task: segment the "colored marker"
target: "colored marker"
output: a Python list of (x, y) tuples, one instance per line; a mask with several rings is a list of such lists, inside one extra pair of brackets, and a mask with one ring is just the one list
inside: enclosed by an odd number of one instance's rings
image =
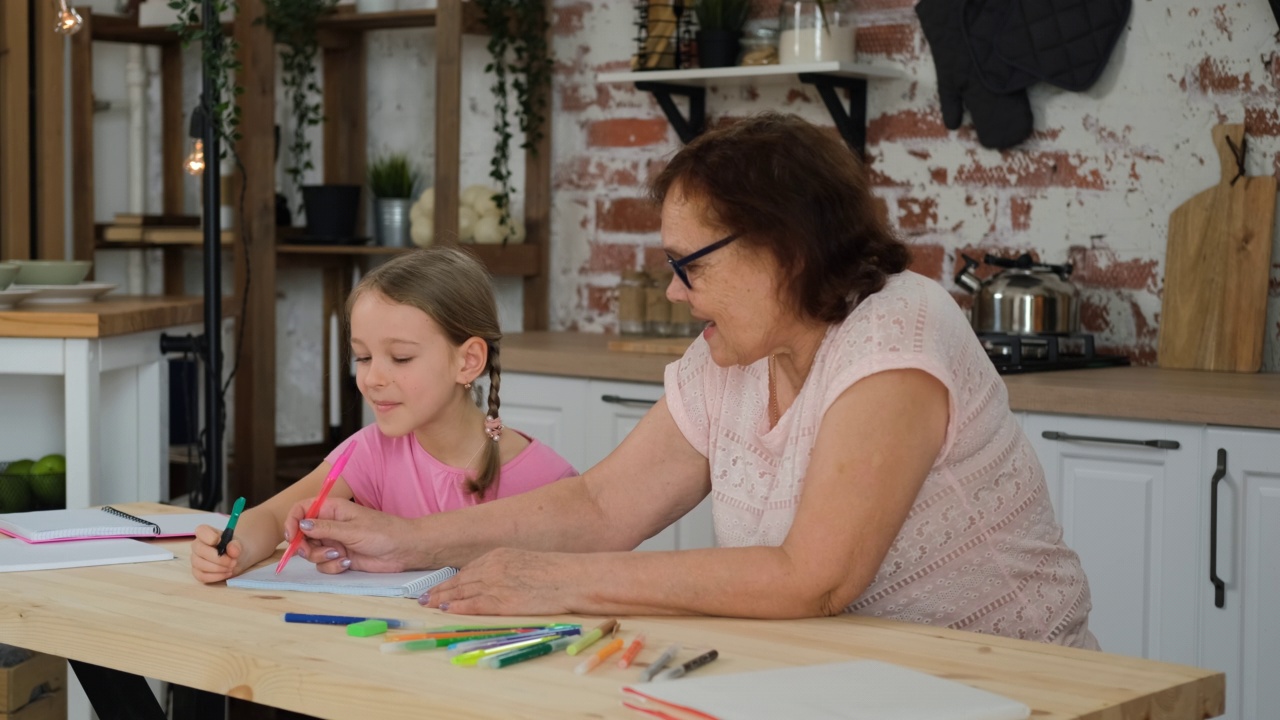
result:
[(696, 657), (681, 665), (669, 669), (653, 678), (655, 681), (670, 680), (676, 679), (695, 669), (714, 661), (718, 656), (718, 652), (714, 649)]
[(645, 642), (645, 636), (642, 634), (638, 634), (624, 652), (618, 663), (620, 669), (628, 669), (643, 647)]
[(222, 557), (225, 553), (228, 545), (233, 538), (234, 530), (245, 504), (245, 497), (241, 496), (235, 502), (229, 520), (221, 536), (220, 542), (217, 546), (217, 554)]
[(284, 622), (311, 624), (338, 625), (349, 625), (369, 620), (380, 620), (386, 623), (388, 629), (415, 629), (424, 627), (423, 621), (385, 618), (374, 618), (359, 616), (348, 616), (298, 613), (286, 612), (283, 616)]
[[(319, 493), (305, 514), (304, 519), (314, 519), (318, 514), (320, 508), (348, 461), (359, 442), (353, 439), (347, 447), (337, 459), (325, 479)], [(285, 567), (302, 542), (304, 536), (300, 528), (288, 545), (281, 559), (275, 569), (275, 574), (279, 574)]]
[(576, 655), (603, 637), (604, 634), (613, 632), (618, 628), (618, 623), (616, 619), (609, 619), (580, 638), (569, 645), (566, 650), (569, 655)]
[(514, 643), (509, 643), (489, 648), (473, 650), (468, 652), (453, 656), (450, 661), (453, 664), (463, 666), (474, 666), (486, 657), (502, 654), (535, 645), (554, 642), (560, 637), (552, 635), (518, 641)]
[(580, 674), (586, 674), (597, 667), (606, 660), (609, 656), (618, 651), (623, 647), (624, 642), (620, 637), (615, 639), (592, 656), (586, 659), (575, 668), (575, 673)]
[(534, 645), (530, 647), (518, 649), (505, 653), (488, 657), (482, 659), (479, 664), (489, 668), (497, 669), (552, 653), (568, 646), (572, 641), (568, 638), (561, 638), (551, 642)]
[(659, 657), (642, 672), (640, 679), (641, 682), (648, 682), (652, 680), (654, 676), (664, 669), (679, 652), (682, 647), (678, 644), (673, 644), (666, 649)]
[(475, 650), (486, 649), (531, 639), (550, 637), (554, 638), (580, 634), (580, 627), (570, 627), (559, 629), (546, 629), (501, 637), (462, 641), (450, 644), (447, 655), (451, 657)]

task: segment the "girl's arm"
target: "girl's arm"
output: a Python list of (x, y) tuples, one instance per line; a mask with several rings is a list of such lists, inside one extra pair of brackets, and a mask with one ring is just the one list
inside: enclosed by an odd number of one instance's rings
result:
[[(495, 551), (464, 567), (458, 575), (431, 590), (428, 604), (462, 614), (584, 613), (589, 614), (693, 614), (769, 618), (809, 617), (836, 614), (858, 597), (870, 583), (898, 533), (944, 443), (949, 417), (947, 389), (938, 380), (919, 370), (897, 370), (876, 374), (854, 384), (829, 408), (819, 428), (797, 512), (787, 537), (780, 547), (723, 548), (669, 552), (598, 553), (540, 553), (507, 549)], [(623, 444), (615, 455), (628, 456), (634, 468), (615, 467), (608, 461), (590, 472), (597, 473), (607, 466), (620, 474), (614, 480), (635, 481), (637, 467), (646, 467)], [(625, 495), (614, 488), (600, 495), (613, 511)], [(601, 541), (595, 549), (611, 549)], [(526, 548), (516, 540), (508, 546)]]
[[(242, 512), (233, 537), (225, 555), (219, 556), (215, 550), (221, 538), (221, 529), (201, 526), (192, 545), (191, 557), (193, 573), (198, 580), (205, 583), (219, 582), (244, 572), (272, 555), (283, 538), (284, 520), (290, 508), (298, 501), (318, 494), (331, 465), (324, 461), (317, 468), (262, 504)], [(354, 494), (340, 477), (331, 490), (330, 497), (349, 500)]]

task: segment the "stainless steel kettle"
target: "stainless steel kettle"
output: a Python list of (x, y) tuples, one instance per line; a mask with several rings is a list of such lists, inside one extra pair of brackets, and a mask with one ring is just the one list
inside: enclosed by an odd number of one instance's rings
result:
[(1079, 292), (1068, 279), (1073, 269), (1071, 264), (1054, 265), (1035, 262), (1030, 254), (1023, 254), (1014, 260), (987, 254), (982, 262), (1003, 269), (987, 280), (980, 280), (972, 271), (983, 263), (962, 253), (965, 265), (955, 277), (956, 284), (975, 294), (970, 323), (979, 333), (1005, 333), (1019, 335), (1050, 334), (1076, 334), (1079, 330)]

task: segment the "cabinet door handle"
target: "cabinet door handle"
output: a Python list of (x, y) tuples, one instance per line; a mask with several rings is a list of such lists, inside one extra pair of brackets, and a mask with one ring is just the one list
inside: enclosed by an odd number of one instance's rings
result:
[(624, 397), (616, 395), (607, 394), (601, 396), (601, 400), (606, 403), (614, 404), (652, 406), (658, 401), (654, 400)]
[(1057, 431), (1042, 431), (1042, 437), (1051, 440), (1118, 444), (1144, 446), (1161, 449), (1175, 450), (1180, 448), (1180, 441), (1159, 439), (1145, 440), (1083, 436), (1070, 434)]
[(1210, 581), (1214, 587), (1215, 606), (1220, 609), (1225, 607), (1225, 583), (1217, 574), (1218, 506), (1218, 487), (1221, 480), (1225, 477), (1226, 471), (1227, 454), (1225, 449), (1219, 447), (1217, 455), (1217, 468), (1211, 480), (1210, 511), (1210, 543), (1209, 576)]

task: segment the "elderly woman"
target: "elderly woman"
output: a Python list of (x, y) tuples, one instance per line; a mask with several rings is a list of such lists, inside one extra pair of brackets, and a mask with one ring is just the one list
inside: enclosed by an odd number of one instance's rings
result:
[[(587, 473), (523, 495), (419, 519), (394, 518), (345, 502), (327, 501), (318, 520), (300, 522), (306, 505), (295, 505), (285, 532), (304, 532), (305, 552), (327, 572), (459, 566), (461, 572), (422, 598), (424, 604), (460, 614), (694, 614), (762, 618), (790, 618), (855, 613), (1081, 647), (1098, 646), (1087, 626), (1091, 595), (1077, 555), (1064, 544), (1035, 454), (1008, 407), (1006, 391), (957, 305), (939, 284), (907, 270), (909, 252), (880, 221), (862, 164), (832, 134), (793, 116), (766, 114), (705, 134), (681, 150), (652, 182), (652, 197), (661, 204), (662, 242), (675, 275), (666, 293), (707, 324), (700, 338), (665, 373), (665, 395), (614, 452)], [(711, 494), (717, 548), (668, 552), (629, 552)]]

